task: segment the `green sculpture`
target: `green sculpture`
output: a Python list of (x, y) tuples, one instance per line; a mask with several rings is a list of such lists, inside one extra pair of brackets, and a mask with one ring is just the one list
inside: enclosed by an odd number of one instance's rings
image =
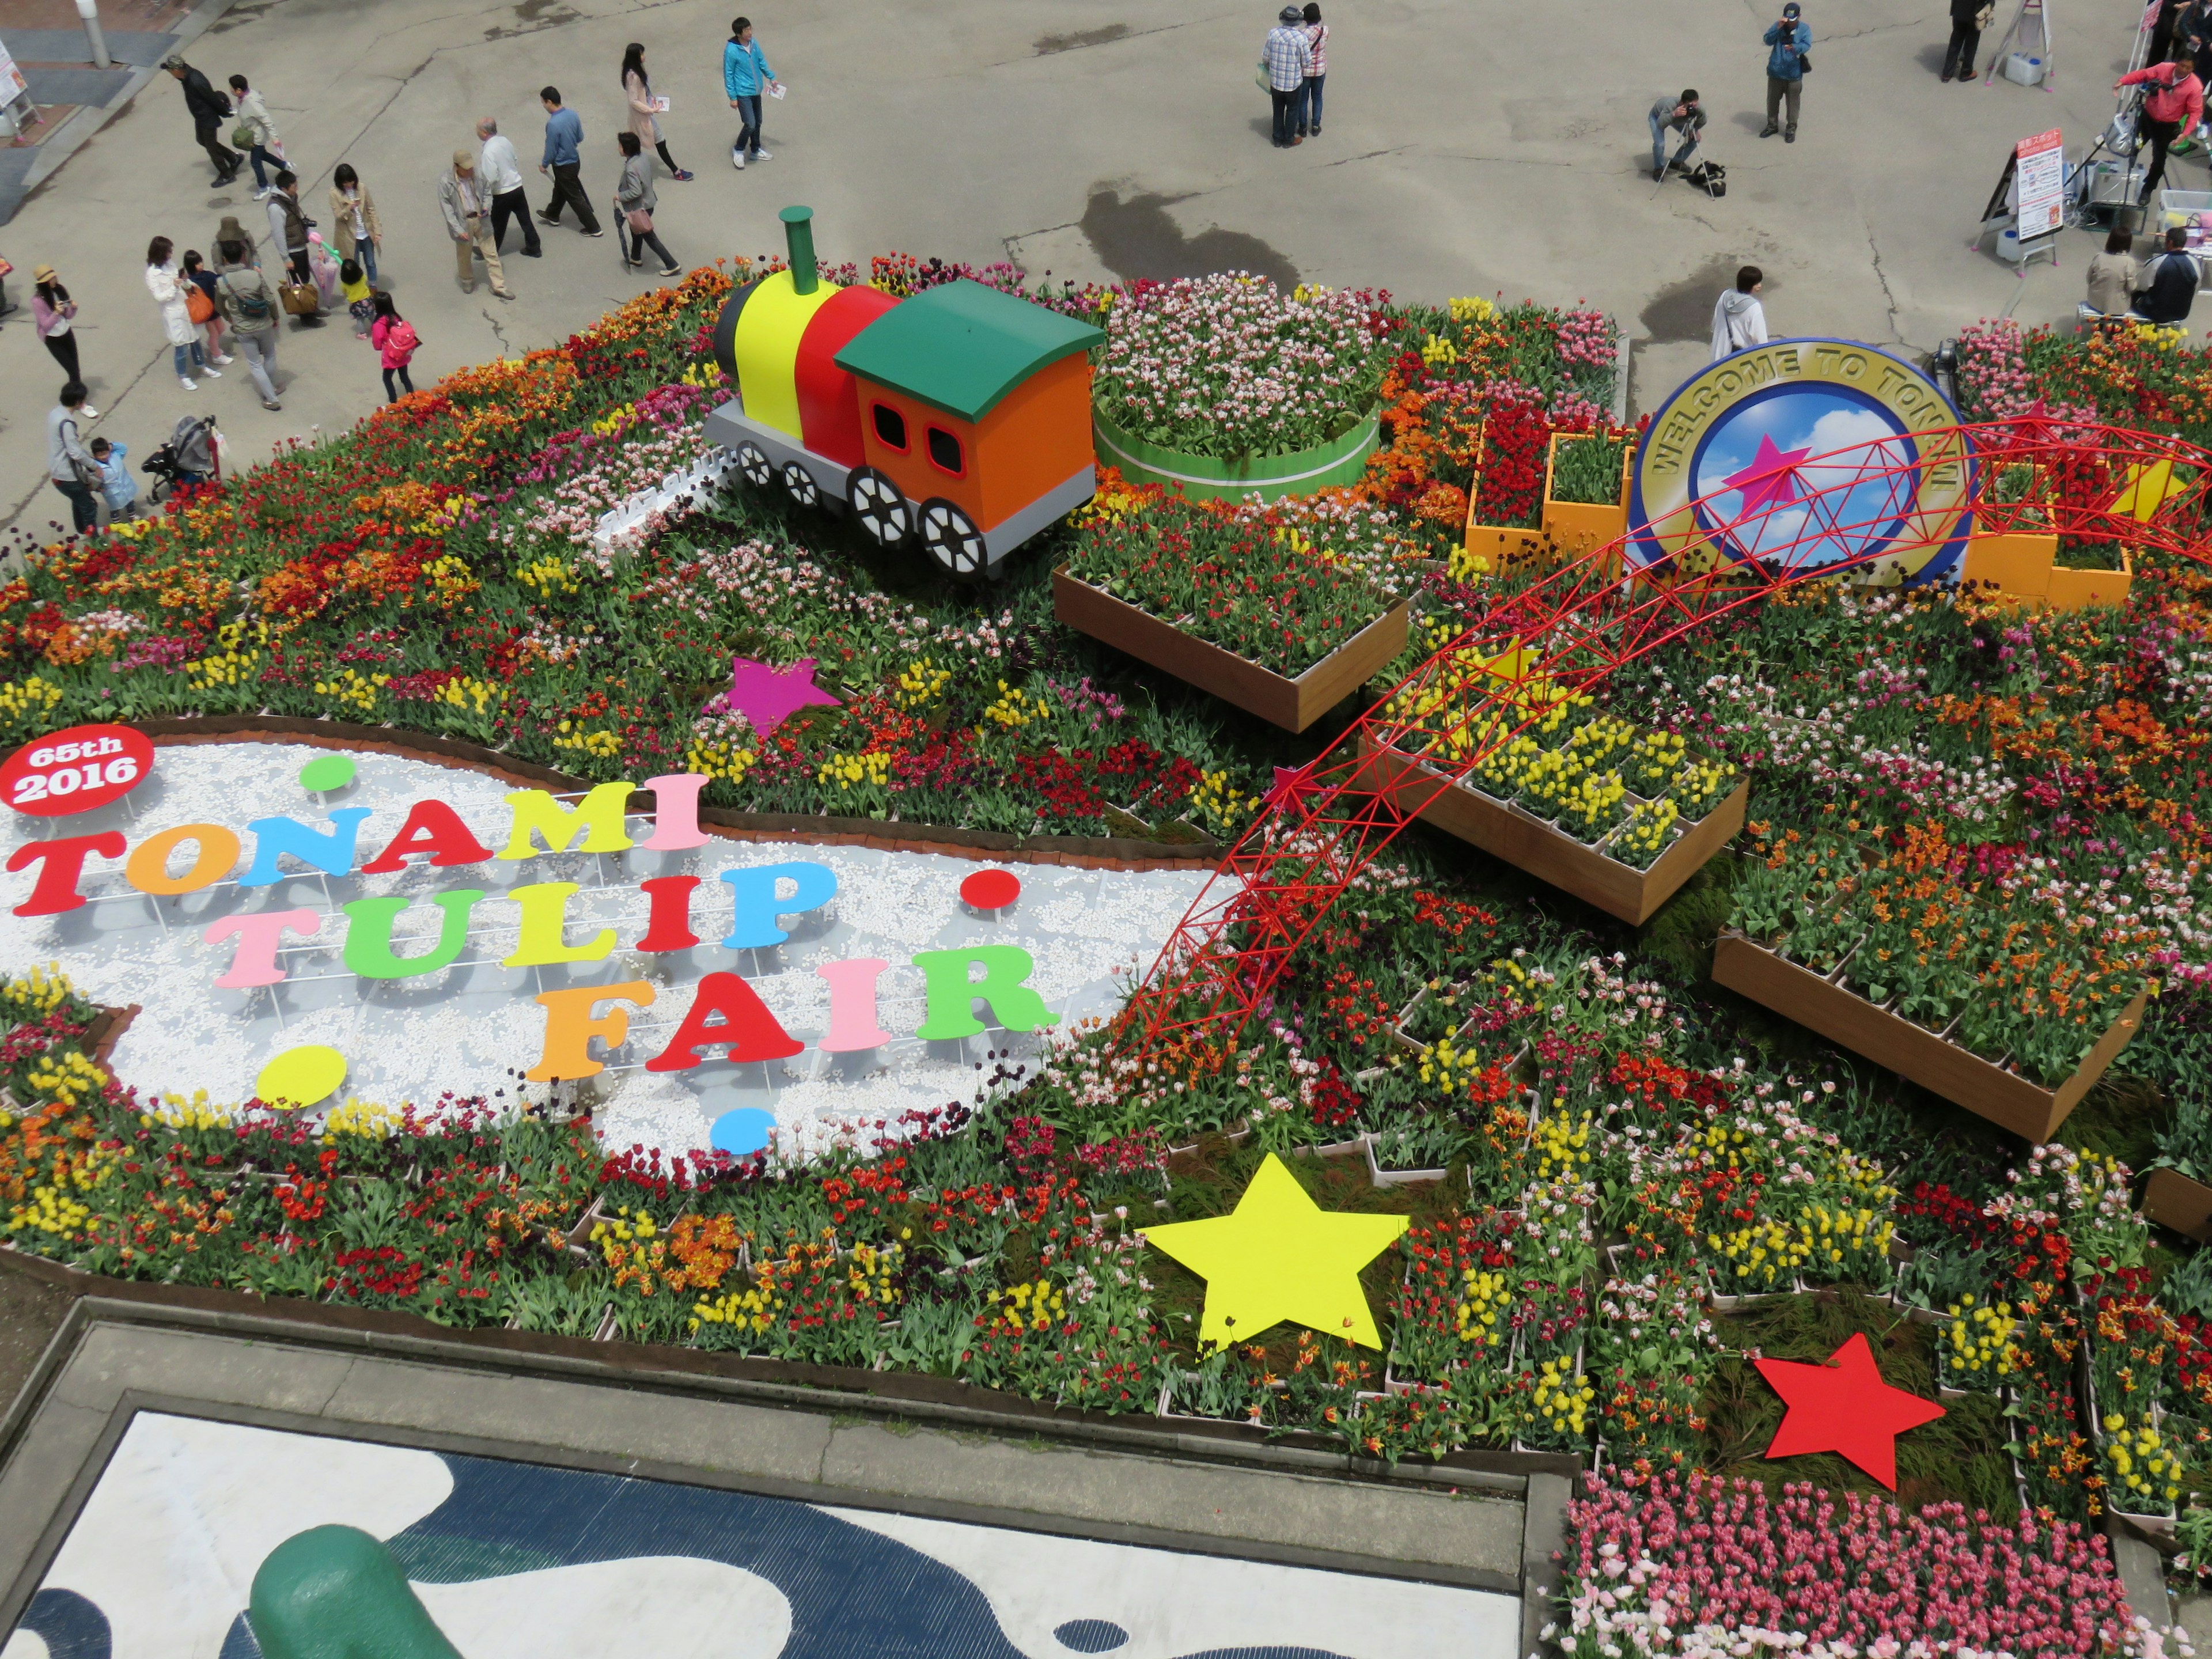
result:
[(272, 1550), (254, 1575), (247, 1617), (265, 1659), (463, 1659), (427, 1612), (398, 1565), (378, 1539), (356, 1528), (328, 1524), (298, 1533)]

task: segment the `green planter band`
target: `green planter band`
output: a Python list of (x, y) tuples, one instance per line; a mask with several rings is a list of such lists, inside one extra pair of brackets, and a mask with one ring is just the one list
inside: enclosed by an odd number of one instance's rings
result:
[(1127, 480), (1180, 489), (1189, 499), (1240, 499), (1256, 490), (1266, 501), (1353, 483), (1364, 474), (1367, 458), (1378, 445), (1379, 413), (1370, 413), (1346, 434), (1323, 445), (1290, 453), (1227, 460), (1177, 451), (1145, 441), (1123, 431), (1093, 407), (1093, 420), (1097, 453), (1101, 465), (1117, 467)]

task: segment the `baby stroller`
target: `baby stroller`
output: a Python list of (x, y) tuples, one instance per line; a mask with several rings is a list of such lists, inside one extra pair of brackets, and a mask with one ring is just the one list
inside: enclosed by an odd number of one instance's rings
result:
[(157, 504), (167, 499), (179, 484), (198, 485), (216, 481), (219, 477), (218, 435), (214, 416), (185, 416), (179, 419), (170, 439), (154, 452), (143, 465), (142, 470), (155, 479), (149, 493), (150, 500)]

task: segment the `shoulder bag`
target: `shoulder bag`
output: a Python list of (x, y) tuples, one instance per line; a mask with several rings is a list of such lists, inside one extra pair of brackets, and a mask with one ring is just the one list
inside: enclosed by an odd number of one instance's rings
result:
[(188, 318), (195, 325), (204, 324), (213, 319), (216, 310), (213, 301), (198, 283), (187, 280), (189, 283), (186, 294), (186, 307)]
[(320, 296), (318, 289), (313, 283), (279, 283), (278, 293), (281, 305), (286, 313), (294, 316), (317, 315), (320, 310)]

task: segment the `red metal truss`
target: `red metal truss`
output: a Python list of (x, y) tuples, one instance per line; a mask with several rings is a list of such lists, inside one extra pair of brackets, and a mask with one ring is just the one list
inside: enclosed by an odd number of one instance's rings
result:
[[(1138, 1054), (1200, 1030), (1228, 1042), (1271, 1003), (1274, 983), (1333, 903), (1425, 806), (1464, 779), (1557, 699), (1600, 687), (1617, 668), (1804, 582), (1865, 570), (1911, 510), (1922, 472), (1955, 461), (1963, 441), (1976, 461), (1970, 497), (1975, 537), (2020, 532), (2118, 543), (2212, 564), (2212, 453), (2157, 434), (2057, 420), (2039, 414), (1916, 434), (1910, 459), (1895, 439), (1861, 443), (1801, 461), (1793, 488), (1773, 491), (1747, 513), (1741, 491), (1724, 487), (1693, 502), (1708, 544), (1757, 549), (1759, 558), (1726, 559), (1709, 575), (1642, 574), (1626, 562), (1624, 540), (1599, 548), (1500, 600), (1477, 624), (1448, 641), (1271, 798), (1208, 881), (1115, 1023), (1115, 1046)], [(1373, 757), (1382, 750), (1423, 759), (1421, 781), (1388, 788)], [(1425, 726), (1410, 713), (1426, 701), (1447, 711)]]

